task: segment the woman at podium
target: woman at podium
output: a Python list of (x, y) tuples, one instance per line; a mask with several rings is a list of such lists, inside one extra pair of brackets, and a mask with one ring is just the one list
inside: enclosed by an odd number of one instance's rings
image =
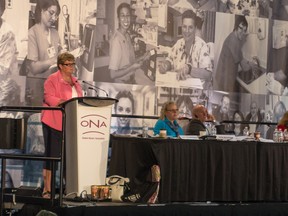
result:
[[(44, 102), (43, 106), (57, 107), (62, 103), (74, 97), (82, 97), (82, 90), (81, 85), (77, 82), (77, 78), (73, 76), (75, 69), (75, 57), (71, 54), (66, 52), (58, 55), (57, 62), (58, 71), (50, 75), (46, 80), (44, 84)], [(43, 110), (41, 119), (43, 128), (44, 141), (45, 147), (45, 156), (56, 157), (60, 157), (61, 153), (62, 133), (62, 115), (61, 111)], [(44, 186), (43, 193), (43, 197), (48, 198), (50, 197), (51, 185), (51, 164), (48, 162), (44, 163), (43, 172)]]

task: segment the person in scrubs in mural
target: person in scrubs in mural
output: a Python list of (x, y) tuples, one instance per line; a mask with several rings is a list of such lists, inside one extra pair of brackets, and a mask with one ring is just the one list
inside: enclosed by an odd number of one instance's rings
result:
[(131, 10), (130, 5), (126, 3), (123, 3), (118, 6), (117, 11), (117, 15), (119, 23), (119, 27), (116, 31), (112, 37), (110, 41), (110, 60), (109, 64), (110, 76), (113, 81), (122, 83), (131, 84), (135, 84), (136, 82), (135, 77), (135, 73), (143, 71), (139, 70), (144, 61), (150, 57), (148, 52), (143, 56), (136, 59), (134, 49), (129, 33), (131, 22)]
[(36, 5), (35, 12), (35, 24), (29, 29), (28, 34), (28, 45), (27, 64), (28, 70), (26, 88), (34, 91), (31, 94), (31, 105), (41, 105), (43, 100), (43, 86), (45, 79), (51, 74), (57, 70), (56, 63), (59, 52), (61, 48), (60, 43), (60, 38), (58, 33), (55, 28), (55, 24), (57, 20), (60, 13), (60, 6), (57, 0), (38, 0)]
[[(119, 93), (114, 97), (118, 100), (118, 103), (115, 104), (115, 114), (129, 115), (133, 115), (134, 114), (135, 106), (134, 98), (130, 91), (128, 91), (124, 90), (124, 91), (117, 92)], [(131, 123), (131, 119), (127, 117), (117, 117), (117, 130), (113, 133), (116, 134), (137, 134), (137, 131), (132, 130), (130, 123)]]
[(188, 10), (183, 13), (182, 18), (182, 30), (183, 38), (179, 39), (172, 48), (169, 54), (167, 59), (160, 63), (159, 68), (159, 73), (165, 73), (168, 71), (173, 71), (177, 72), (177, 80), (184, 80), (190, 77), (199, 78), (204, 81), (209, 82), (211, 81), (212, 73), (212, 63), (211, 59), (209, 55), (209, 48), (204, 40), (199, 37), (195, 35), (196, 31), (196, 22), (197, 18), (195, 12)]
[(239, 65), (243, 71), (252, 71), (257, 68), (257, 64), (246, 60), (243, 56), (242, 49), (244, 43), (245, 43), (247, 35), (248, 23), (245, 16), (236, 15), (235, 18), (234, 30), (228, 36), (224, 41), (218, 62), (216, 70), (215, 78), (213, 82), (214, 89), (229, 92), (238, 92), (240, 86), (237, 82), (236, 78), (239, 71)]

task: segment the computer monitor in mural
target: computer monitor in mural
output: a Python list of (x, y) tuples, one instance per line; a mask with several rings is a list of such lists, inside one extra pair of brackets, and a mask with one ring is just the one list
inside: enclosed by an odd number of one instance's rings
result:
[(81, 62), (83, 67), (89, 72), (93, 72), (94, 70), (94, 62), (96, 46), (96, 33), (95, 35), (96, 26), (94, 25), (88, 24), (84, 26), (84, 32), (82, 40), (82, 45), (83, 45), (85, 49), (83, 54), (81, 57)]

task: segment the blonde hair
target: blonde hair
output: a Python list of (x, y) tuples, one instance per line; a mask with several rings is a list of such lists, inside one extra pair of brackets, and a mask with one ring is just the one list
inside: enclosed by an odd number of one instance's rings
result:
[(171, 105), (176, 105), (177, 106), (175, 102), (171, 101), (167, 101), (169, 102), (165, 102), (162, 106), (160, 113), (160, 115), (159, 119), (164, 120), (165, 118), (165, 112), (166, 112), (168, 107)]
[(278, 125), (286, 125), (288, 122), (288, 111), (286, 111), (283, 116), (278, 123)]

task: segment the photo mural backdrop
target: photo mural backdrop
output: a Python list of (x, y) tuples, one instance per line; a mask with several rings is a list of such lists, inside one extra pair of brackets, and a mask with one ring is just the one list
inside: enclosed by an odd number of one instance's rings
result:
[[(57, 18), (48, 36), (36, 28), (40, 21), (35, 13), (37, 0), (14, 0), (12, 6), (7, 6), (1, 19), (5, 20), (0, 29), (1, 41), (0, 81), (1, 85), (0, 105), (41, 106), (43, 98), (43, 84), (48, 75), (56, 71), (55, 62), (47, 65), (40, 71), (32, 67), (30, 62), (39, 62), (51, 59), (53, 55), (66, 50), (72, 52), (77, 58), (77, 67), (75, 74), (80, 81), (85, 81), (101, 89), (92, 89), (86, 84), (82, 82), (83, 92), (88, 96), (106, 96), (118, 98), (119, 102), (113, 109), (113, 113), (130, 115), (159, 116), (161, 107), (165, 101), (173, 100), (179, 105), (180, 117), (191, 117), (192, 106), (203, 103), (218, 121), (229, 120), (243, 120), (261, 122), (277, 122), (288, 106), (287, 71), (287, 50), (288, 14), (285, 10), (286, 1), (280, 0), (127, 0), (59, 0), (60, 14), (50, 14), (51, 17)], [(41, 123), (39, 114), (0, 112), (1, 117), (16, 118), (26, 118), (28, 122), (27, 134), (26, 153), (40, 154), (44, 152)], [(10, 162), (9, 171), (15, 184), (42, 185), (42, 165), (37, 162)], [(142, 124), (148, 125), (151, 131), (155, 123), (156, 119), (112, 118), (111, 133), (141, 133)], [(260, 131), (262, 137), (272, 139), (273, 126), (250, 124), (250, 131)], [(131, 11), (121, 10), (118, 17), (117, 8), (122, 2), (130, 5)], [(119, 25), (125, 28), (125, 34), (118, 33)], [(229, 124), (225, 128), (231, 131), (235, 129), (235, 125)], [(32, 176), (31, 172), (31, 166), (35, 168)], [(191, 34), (193, 41), (189, 41)]]

